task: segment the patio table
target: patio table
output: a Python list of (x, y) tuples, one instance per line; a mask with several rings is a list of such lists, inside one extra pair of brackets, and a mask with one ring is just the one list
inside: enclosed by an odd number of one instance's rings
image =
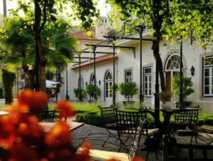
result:
[[(70, 121), (69, 123), (68, 121), (68, 124), (70, 128), (70, 129), (68, 130), (73, 131), (83, 126), (85, 124), (81, 122)], [(56, 122), (47, 122), (46, 121), (38, 123), (44, 128), (45, 132), (46, 132), (50, 131), (53, 126), (54, 126)]]

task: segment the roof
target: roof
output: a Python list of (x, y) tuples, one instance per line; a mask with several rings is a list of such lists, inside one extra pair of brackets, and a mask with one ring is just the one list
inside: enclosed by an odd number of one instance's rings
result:
[[(105, 56), (101, 56), (97, 57), (95, 63), (96, 61), (96, 65), (97, 64), (105, 62), (111, 62), (113, 59), (113, 55), (103, 55)], [(90, 60), (92, 61), (88, 61), (86, 62), (81, 64), (80, 66), (81, 68), (91, 66), (89, 65), (94, 64), (94, 60)], [(79, 66), (80, 65), (76, 64), (72, 67), (73, 70), (74, 68), (74, 70), (79, 68)], [(117, 60), (117, 55), (116, 58)]]
[(95, 32), (93, 31), (91, 31), (92, 36), (90, 36), (86, 33), (88, 32), (82, 31), (75, 31), (77, 32), (72, 32), (72, 36), (77, 39), (81, 41), (83, 40), (96, 41), (105, 41), (103, 39), (99, 39), (95, 38)]

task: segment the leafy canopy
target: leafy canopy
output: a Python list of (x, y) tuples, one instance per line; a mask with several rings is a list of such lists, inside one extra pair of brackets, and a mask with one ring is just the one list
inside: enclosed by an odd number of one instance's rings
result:
[(116, 0), (107, 0), (113, 7), (116, 11), (121, 13), (116, 15), (116, 19), (119, 15), (123, 22), (131, 24), (129, 27), (127, 24), (126, 28), (130, 28), (132, 30), (133, 27), (143, 22), (146, 26), (148, 30), (153, 31), (157, 29), (155, 25), (157, 23), (154, 21), (158, 21), (158, 29), (162, 35), (161, 36), (166, 39), (175, 40), (182, 38), (192, 37), (197, 39), (203, 45), (210, 44), (213, 40), (213, 0), (162, 0), (158, 1), (152, 0), (133, 0), (135, 1), (129, 0), (124, 1)]
[[(35, 54), (35, 47), (32, 22), (18, 16), (8, 17), (0, 30), (1, 35), (0, 38), (1, 44), (0, 48), (6, 52), (0, 54), (4, 57), (5, 63), (13, 63), (18, 65), (23, 64), (33, 65), (35, 57), (34, 52)], [(57, 19), (54, 23), (49, 21), (42, 31), (44, 47), (47, 57), (47, 64), (50, 71), (55, 71), (58, 64), (66, 65), (71, 59), (76, 47), (76, 40), (70, 36), (70, 25), (65, 21), (61, 19)]]

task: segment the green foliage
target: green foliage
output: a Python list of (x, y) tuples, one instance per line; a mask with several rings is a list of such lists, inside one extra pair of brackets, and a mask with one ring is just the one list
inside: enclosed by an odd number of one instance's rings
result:
[[(9, 17), (6, 21), (1, 29), (1, 34), (0, 39), (1, 43), (2, 43), (0, 47), (8, 52), (4, 58), (5, 62), (7, 63), (9, 62), (14, 63), (31, 65), (32, 66), (35, 60), (35, 50), (34, 43), (35, 43), (34, 39), (32, 21), (29, 23), (30, 20), (26, 20), (22, 18), (18, 17)], [(54, 71), (56, 70), (58, 64), (62, 64), (64, 68), (64, 66), (70, 61), (77, 45), (76, 40), (72, 38), (69, 34), (70, 25), (65, 21), (61, 19), (57, 19), (54, 23), (48, 22), (42, 31), (43, 39), (44, 46), (47, 57), (47, 63), (49, 70)]]
[(110, 92), (113, 92), (113, 88), (114, 89), (116, 93), (119, 89), (119, 85), (117, 84), (113, 85), (110, 87)]
[[(175, 0), (169, 1), (165, 0), (155, 0), (151, 1), (145, 0), (139, 0), (135, 1), (129, 0), (124, 1), (116, 0), (108, 0), (109, 3), (112, 4), (113, 9), (120, 13), (113, 13), (112, 18), (117, 19), (120, 15), (120, 19), (124, 22), (132, 25), (126, 25), (127, 28), (131, 28), (143, 22), (150, 31), (160, 31), (160, 36), (168, 40), (175, 40), (169, 42), (173, 42), (177, 40), (190, 37), (192, 39), (196, 38), (203, 45), (211, 44), (213, 40), (213, 18), (212, 20), (213, 12), (213, 1), (211, 0), (207, 1), (203, 0), (194, 1), (182, 0)], [(116, 21), (120, 23), (122, 22)]]
[(84, 99), (84, 97), (85, 99), (87, 95), (86, 90), (78, 88), (76, 89), (74, 89), (75, 97), (79, 99), (79, 101), (83, 101)]
[[(194, 92), (192, 85), (193, 86), (191, 79), (192, 78), (187, 77), (183, 77), (183, 97), (184, 99), (188, 96)], [(178, 76), (174, 77), (173, 82), (174, 91), (173, 91), (175, 96), (179, 96), (180, 92), (180, 78), (181, 77)]]
[(129, 82), (125, 83), (121, 83), (119, 89), (121, 94), (125, 96), (126, 97), (127, 97), (129, 103), (130, 100), (129, 99), (133, 96), (137, 94), (138, 90), (137, 86), (135, 82)]
[(8, 104), (12, 102), (13, 100), (13, 92), (12, 92), (15, 79), (15, 74), (6, 70), (2, 70), (2, 74), (4, 89), (5, 99), (5, 103)]
[(90, 99), (91, 102), (91, 98), (95, 98), (93, 99), (97, 100), (97, 97), (100, 96), (101, 92), (98, 86), (93, 84), (90, 84), (86, 86), (86, 90), (88, 95), (89, 95)]

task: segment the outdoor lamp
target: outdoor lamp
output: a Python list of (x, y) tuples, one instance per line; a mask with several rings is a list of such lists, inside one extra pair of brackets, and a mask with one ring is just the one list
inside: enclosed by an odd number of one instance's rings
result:
[(101, 85), (101, 80), (99, 80), (99, 85)]
[(194, 76), (195, 72), (195, 69), (193, 65), (190, 70), (191, 71), (191, 75)]
[(144, 23), (139, 24), (141, 25), (135, 26), (135, 30), (139, 32), (145, 31), (144, 30), (146, 27)]

